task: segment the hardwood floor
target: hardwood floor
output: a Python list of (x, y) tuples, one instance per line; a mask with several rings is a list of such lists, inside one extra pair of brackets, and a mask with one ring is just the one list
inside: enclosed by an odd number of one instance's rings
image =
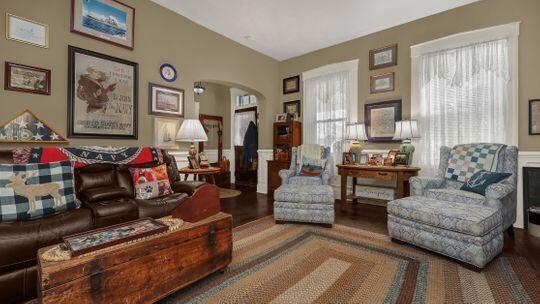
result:
[[(262, 217), (273, 214), (273, 198), (269, 195), (261, 194), (257, 193), (255, 188), (242, 187), (233, 185), (232, 188), (242, 191), (242, 195), (232, 198), (222, 199), (221, 203), (223, 211), (233, 215), (233, 226), (236, 227)], [(341, 212), (337, 201), (336, 203), (336, 223), (383, 234), (387, 234), (387, 218), (386, 209), (382, 207), (363, 204), (359, 204), (355, 206), (349, 203), (344, 212)], [(523, 229), (514, 228), (514, 237), (510, 237), (506, 232), (504, 236), (504, 244), (503, 253), (513, 255), (525, 257), (535, 270), (538, 277), (540, 278), (540, 238), (531, 236)]]

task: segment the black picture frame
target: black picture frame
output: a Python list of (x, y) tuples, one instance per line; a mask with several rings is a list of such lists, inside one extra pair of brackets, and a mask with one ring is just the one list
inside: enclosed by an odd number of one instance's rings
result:
[(295, 106), (296, 108), (295, 113), (297, 113), (299, 118), (300, 116), (301, 118), (301, 101), (299, 100), (295, 100), (291, 101), (285, 102), (283, 104), (283, 113), (291, 114), (295, 114), (293, 113), (289, 113), (287, 110), (288, 106), (291, 105)]
[[(288, 94), (295, 93), (300, 91), (300, 77), (301, 76), (297, 75), (295, 76), (294, 76), (283, 79), (283, 94)], [(291, 89), (287, 89), (288, 85), (286, 85), (290, 82), (295, 82), (295, 88)]]
[(533, 108), (537, 103), (539, 105), (536, 105), (540, 108), (540, 99), (533, 99), (529, 100), (529, 109), (528, 111), (529, 121), (528, 125), (529, 135), (540, 135), (540, 127), (538, 131), (533, 130), (533, 120), (539, 119), (536, 123), (540, 126), (540, 110), (539, 111), (539, 117), (534, 117)]
[[(69, 45), (68, 48), (68, 90), (67, 95), (68, 137), (73, 138), (114, 139), (138, 139), (138, 63), (92, 51)], [(75, 76), (75, 58), (77, 53), (78, 53), (130, 66), (133, 68), (133, 86), (132, 90), (133, 100), (133, 109), (132, 114), (133, 130), (132, 134), (127, 135), (115, 134), (91, 133), (79, 133), (75, 132), (74, 127), (75, 116), (74, 112), (75, 108), (74, 104), (77, 90)]]
[(408, 165), (408, 161), (409, 155), (407, 152), (396, 152), (396, 154), (394, 160), (394, 166), (406, 166)]
[[(21, 92), (36, 94), (47, 95), (51, 95), (51, 70), (37, 67), (10, 62), (6, 61), (5, 63), (4, 80), (5, 78), (4, 89), (7, 90)], [(26, 70), (32, 72), (41, 73), (45, 75), (44, 84), (40, 82), (43, 86), (42, 90), (34, 87), (33, 89), (20, 87), (13, 83), (12, 80), (13, 69)]]
[[(161, 116), (183, 118), (185, 114), (185, 92), (183, 89), (152, 83), (148, 83), (148, 114), (152, 115)], [(172, 91), (181, 95), (181, 101), (180, 99), (181, 104), (179, 107), (180, 113), (167, 113), (164, 111), (158, 111), (154, 110), (154, 103), (155, 101), (153, 97), (153, 92), (154, 88), (158, 89), (162, 89)]]
[(374, 110), (389, 108), (394, 108), (394, 120), (390, 123), (392, 123), (392, 128), (396, 127), (394, 122), (402, 120), (402, 99), (396, 100), (391, 100), (380, 102), (375, 103), (365, 104), (364, 109), (364, 121), (366, 125), (366, 132), (369, 142), (399, 142), (399, 140), (392, 140), (393, 136), (384, 136), (374, 137), (372, 134), (372, 126), (374, 122), (372, 112)]

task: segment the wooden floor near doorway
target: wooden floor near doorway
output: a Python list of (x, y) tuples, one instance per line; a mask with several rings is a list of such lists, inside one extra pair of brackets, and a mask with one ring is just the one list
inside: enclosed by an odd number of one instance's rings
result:
[[(221, 199), (222, 210), (233, 215), (233, 227), (239, 226), (265, 216), (271, 215), (273, 211), (273, 196), (257, 193), (256, 188), (235, 186), (233, 184), (232, 188), (242, 191), (241, 195), (233, 198)], [(341, 211), (336, 201), (336, 223), (383, 234), (387, 234), (387, 221), (386, 208), (377, 206), (361, 204), (354, 206), (349, 204), (343, 213)], [(512, 238), (505, 233), (503, 253), (525, 257), (535, 270), (538, 277), (540, 278), (540, 238), (533, 237), (528, 235), (525, 230), (519, 229), (515, 229), (515, 236)]]

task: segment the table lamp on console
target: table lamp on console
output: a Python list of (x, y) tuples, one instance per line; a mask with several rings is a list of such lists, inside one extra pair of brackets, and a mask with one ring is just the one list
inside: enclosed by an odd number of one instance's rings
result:
[(356, 162), (359, 162), (361, 154), (362, 148), (360, 141), (365, 141), (368, 139), (366, 134), (365, 125), (360, 123), (347, 124), (347, 135), (346, 139), (352, 141), (350, 147), (349, 152), (354, 154)]
[(392, 140), (401, 140), (403, 141), (399, 149), (400, 152), (408, 153), (407, 165), (412, 165), (413, 158), (413, 154), (416, 148), (411, 144), (411, 139), (415, 139), (420, 138), (420, 136), (418, 128), (418, 124), (416, 120), (405, 120), (403, 121), (397, 121), (395, 124), (395, 133)]
[(188, 151), (188, 155), (195, 158), (197, 153), (193, 142), (203, 142), (208, 140), (207, 135), (201, 123), (198, 119), (184, 119), (180, 128), (176, 136), (176, 141), (185, 142), (192, 142)]

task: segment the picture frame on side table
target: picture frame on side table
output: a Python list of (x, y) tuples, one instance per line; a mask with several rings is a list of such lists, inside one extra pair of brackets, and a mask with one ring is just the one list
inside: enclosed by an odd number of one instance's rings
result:
[(398, 63), (397, 59), (398, 51), (398, 44), (392, 44), (381, 48), (375, 49), (369, 51), (369, 70), (372, 70), (384, 68), (397, 65)]
[(391, 73), (387, 73), (376, 75), (370, 76), (370, 94), (376, 94), (380, 93), (391, 92), (395, 90), (395, 73), (393, 72), (389, 72)]
[(345, 165), (353, 165), (356, 163), (355, 154), (351, 152), (343, 152), (342, 159), (342, 164)]
[(178, 149), (178, 145), (175, 139), (177, 133), (180, 125), (179, 120), (175, 119), (160, 118), (156, 117), (154, 119), (154, 146), (164, 149)]
[(358, 164), (363, 165), (368, 165), (369, 161), (369, 154), (367, 153), (361, 153), (360, 155), (360, 159), (358, 160)]
[(149, 114), (154, 115), (176, 117), (180, 118), (184, 117), (185, 101), (184, 90), (172, 87), (164, 86), (152, 83), (149, 83), (148, 89), (149, 95), (148, 99), (149, 101)]
[(135, 15), (135, 8), (116, 0), (71, 0), (71, 24), (70, 28), (71, 32), (82, 35), (118, 46), (132, 50), (134, 49)]
[(111, 138), (138, 139), (138, 67), (137, 63), (76, 47), (68, 46), (69, 55), (68, 70), (68, 137), (93, 138)]
[(283, 94), (287, 94), (299, 92), (300, 90), (300, 77), (301, 76), (298, 75), (294, 76), (283, 79)]
[(395, 131), (395, 122), (401, 120), (402, 114), (402, 101), (399, 99), (367, 104), (364, 107), (364, 119), (366, 126), (366, 131), (369, 142), (394, 142), (397, 141), (392, 139)]
[(540, 135), (540, 99), (532, 99), (534, 100), (529, 100), (529, 135)]
[(6, 23), (5, 34), (7, 39), (24, 43), (31, 45), (40, 47), (45, 48), (49, 48), (49, 26), (46, 24), (38, 22), (28, 19), (16, 16), (6, 12)]
[(408, 153), (404, 152), (397, 152), (394, 159), (394, 165), (397, 166), (407, 166), (408, 164)]
[(51, 95), (51, 70), (25, 65), (9, 62), (5, 62), (4, 89), (6, 90), (30, 93), (34, 94)]
[(187, 159), (188, 157), (189, 168), (192, 169), (199, 169), (199, 163), (196, 157), (188, 156)]
[(292, 101), (284, 102), (283, 107), (283, 112), (289, 114), (290, 114), (296, 117), (300, 117), (301, 115), (301, 101), (299, 100), (296, 100)]
[(278, 113), (280, 114), (276, 114), (276, 116), (275, 121), (278, 122), (283, 122), (287, 121), (287, 114), (285, 113)]

